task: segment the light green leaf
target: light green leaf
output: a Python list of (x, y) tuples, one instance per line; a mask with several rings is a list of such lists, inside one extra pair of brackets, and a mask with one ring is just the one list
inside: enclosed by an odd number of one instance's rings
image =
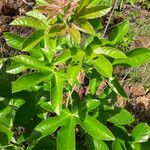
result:
[(79, 123), (84, 130), (89, 134), (95, 138), (101, 140), (107, 140), (105, 141), (115, 140), (115, 138), (109, 129), (105, 126), (99, 122), (99, 121), (92, 117), (88, 116), (87, 116), (83, 122), (80, 121)]
[(39, 6), (44, 5), (48, 4), (46, 1), (42, 0), (35, 0), (36, 2), (36, 4), (41, 5)]
[(63, 74), (59, 72), (55, 72), (51, 80), (51, 89), (50, 94), (51, 98), (51, 102), (53, 110), (59, 115), (60, 115), (62, 108), (63, 91), (64, 83), (65, 79), (63, 75), (61, 75)]
[(80, 32), (74, 27), (72, 27), (68, 29), (68, 31), (71, 37), (72, 37), (75, 42), (80, 43), (81, 39), (81, 37)]
[(69, 119), (70, 115), (69, 113), (62, 112), (60, 116), (52, 117), (45, 120), (39, 123), (35, 128), (32, 134), (31, 135), (30, 139), (39, 139), (51, 134), (56, 131), (57, 128), (64, 125), (67, 120)]
[(80, 12), (78, 17), (81, 18), (92, 19), (104, 16), (105, 15), (109, 12), (111, 8), (109, 8), (105, 6), (94, 6), (96, 7), (86, 8), (82, 11)]
[(38, 30), (36, 31), (35, 31), (28, 36), (24, 41), (23, 43), (23, 47), (22, 47), (25, 51), (29, 51), (30, 50), (34, 47), (43, 39), (44, 39), (45, 36), (48, 36), (46, 35), (42, 32)]
[(77, 13), (78, 13), (88, 5), (89, 1), (90, 0), (80, 0), (78, 3), (79, 7), (77, 11)]
[(18, 18), (11, 22), (10, 25), (21, 26), (29, 27), (41, 30), (46, 30), (48, 27), (48, 25), (37, 19), (36, 18), (28, 17), (23, 16), (23, 17)]
[(128, 65), (134, 67), (139, 66), (143, 64), (149, 60), (150, 60), (150, 49), (146, 48), (138, 48), (134, 49), (126, 53), (126, 54), (128, 58), (129, 59), (123, 59), (115, 60), (113, 64), (115, 65), (119, 64), (122, 65), (120, 64), (124, 65)]
[[(57, 59), (56, 57), (55, 64), (56, 65), (61, 64), (66, 62), (64, 61), (66, 61), (75, 56), (75, 57), (78, 56), (78, 49), (77, 49), (71, 48), (73, 49), (67, 49), (59, 56), (58, 57)], [(80, 54), (79, 54), (80, 56), (82, 55)]]
[(90, 2), (88, 6), (86, 7), (88, 8), (97, 6), (102, 0), (90, 0)]
[(75, 21), (78, 23), (76, 24), (78, 25), (76, 25), (79, 30), (86, 33), (95, 34), (95, 32), (91, 24), (85, 19), (79, 19)]
[(128, 21), (124, 21), (124, 22), (118, 24), (114, 29), (108, 38), (110, 42), (111, 45), (115, 45), (123, 41), (124, 36), (128, 33), (129, 29), (129, 22)]
[(13, 93), (28, 89), (29, 88), (35, 85), (36, 85), (41, 82), (47, 80), (51, 78), (51, 75), (38, 72), (32, 72), (34, 73), (27, 74), (23, 76), (22, 76), (17, 80), (13, 83), (12, 87)]
[(11, 131), (6, 127), (2, 125), (0, 125), (0, 146), (6, 145), (9, 144), (10, 140), (11, 140), (13, 135), (12, 131)]
[(57, 65), (63, 63), (72, 57), (71, 50), (66, 50), (57, 58), (56, 59), (55, 65)]
[(41, 13), (39, 11), (33, 10), (34, 11), (30, 11), (26, 13), (26, 15), (32, 17), (36, 19), (38, 19), (42, 21), (46, 24), (47, 23), (47, 19), (46, 16), (45, 16)]
[(112, 150), (123, 150), (123, 149), (120, 143), (118, 142), (120, 141), (115, 140), (117, 141), (113, 141), (112, 146)]
[(67, 77), (68, 81), (72, 86), (76, 83), (78, 82), (77, 79), (78, 76), (81, 68), (81, 64), (76, 64), (78, 65), (72, 66), (74, 65), (68, 66), (67, 71)]
[(102, 75), (108, 78), (112, 77), (113, 68), (112, 65), (109, 60), (102, 55), (99, 55), (98, 59), (94, 60), (93, 61), (94, 68)]
[(46, 66), (44, 62), (37, 60), (37, 58), (25, 55), (17, 55), (19, 56), (12, 57), (12, 59), (26, 67), (36, 69), (40, 69), (38, 70), (44, 71), (51, 72), (51, 67)]
[(10, 74), (16, 74), (20, 73), (28, 68), (16, 62), (12, 62), (10, 66), (7, 68), (6, 72)]
[(134, 128), (132, 132), (132, 136), (134, 139), (136, 143), (142, 143), (148, 141), (150, 134), (150, 128), (147, 123), (141, 123), (139, 124)]
[(116, 59), (120, 59), (125, 58), (126, 60), (127, 57), (123, 52), (115, 48), (111, 47), (101, 47), (97, 45), (93, 45), (92, 48), (93, 49), (95, 54), (102, 54)]
[(73, 117), (71, 117), (62, 128), (59, 132), (57, 136), (57, 150), (75, 150), (75, 133), (76, 119)]
[(109, 78), (109, 80), (108, 84), (115, 93), (125, 98), (129, 98), (128, 97), (124, 90), (116, 78), (112, 77), (113, 78)]
[(4, 35), (6, 42), (10, 47), (20, 50), (22, 50), (22, 44), (24, 40), (25, 39), (13, 33), (7, 32), (5, 32)]

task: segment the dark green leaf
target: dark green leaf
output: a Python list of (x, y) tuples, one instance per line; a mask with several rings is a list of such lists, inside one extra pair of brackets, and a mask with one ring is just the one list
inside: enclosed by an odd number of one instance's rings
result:
[(125, 92), (124, 90), (116, 78), (112, 77), (113, 78), (109, 78), (109, 82), (108, 83), (112, 90), (117, 94), (125, 98), (129, 98), (128, 97)]
[(9, 129), (2, 125), (0, 125), (0, 146), (1, 146), (9, 144), (10, 140), (11, 140), (13, 135), (12, 131), (9, 130)]

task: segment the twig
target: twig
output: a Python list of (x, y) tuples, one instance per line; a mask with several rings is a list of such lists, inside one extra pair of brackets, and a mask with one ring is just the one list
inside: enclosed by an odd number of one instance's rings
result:
[(108, 20), (108, 22), (104, 30), (103, 37), (105, 37), (105, 35), (109, 26), (110, 22), (111, 22), (111, 18), (112, 18), (114, 12), (118, 2), (118, 0), (116, 0), (114, 5), (112, 11)]
[(22, 0), (25, 4), (29, 5), (33, 5), (35, 3), (31, 2), (27, 2), (26, 0)]
[(129, 74), (131, 72), (132, 68), (130, 68), (126, 74), (121, 81), (122, 84), (126, 78)]

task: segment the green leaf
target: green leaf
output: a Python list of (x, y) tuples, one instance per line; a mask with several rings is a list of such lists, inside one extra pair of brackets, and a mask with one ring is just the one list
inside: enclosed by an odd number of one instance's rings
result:
[(0, 146), (6, 145), (9, 144), (10, 140), (11, 140), (13, 135), (12, 131), (11, 131), (6, 127), (2, 125), (0, 125)]
[(36, 4), (41, 5), (39, 6), (44, 5), (48, 4), (46, 1), (42, 0), (35, 0), (36, 2)]
[(51, 91), (50, 89), (51, 102), (53, 110), (54, 110), (59, 116), (62, 109), (62, 106), (63, 92), (64, 83), (65, 79), (63, 75), (59, 72), (55, 72), (51, 80)]
[(123, 52), (115, 48), (111, 47), (99, 47), (98, 45), (94, 45), (93, 47), (92, 45), (92, 49), (93, 49), (95, 54), (102, 54), (116, 59), (120, 59), (125, 58), (126, 60), (127, 57)]
[(93, 110), (94, 109), (98, 106), (100, 105), (100, 100), (94, 99), (89, 99), (85, 100), (79, 103), (74, 109), (74, 114), (75, 112), (76, 116), (77, 114), (80, 119), (80, 115), (85, 115), (83, 114), (87, 115), (89, 111)]
[(66, 50), (57, 58), (56, 59), (55, 65), (61, 64), (68, 60), (68, 59), (72, 58), (71, 50)]
[(111, 33), (109, 37), (108, 38), (110, 42), (111, 45), (115, 45), (123, 41), (125, 35), (128, 33), (129, 29), (129, 22), (128, 21), (124, 21), (124, 22), (118, 24)]
[(36, 31), (35, 31), (28, 36), (24, 41), (23, 43), (23, 47), (21, 47), (25, 50), (23, 51), (28, 51), (34, 47), (43, 39), (44, 39), (45, 36), (48, 36), (46, 35), (42, 32), (38, 30)]
[(77, 9), (77, 13), (78, 13), (88, 5), (89, 1), (90, 0), (81, 0), (78, 2), (79, 8)]
[(100, 83), (102, 80), (100, 77), (99, 73), (94, 69), (91, 71), (91, 73), (89, 77), (90, 81), (89, 79), (89, 88), (90, 92), (92, 95), (96, 94), (96, 92), (100, 84)]
[(105, 15), (109, 12), (111, 8), (109, 8), (105, 6), (94, 6), (96, 7), (86, 8), (82, 11), (80, 12), (78, 17), (81, 18), (92, 19), (104, 16)]
[(38, 19), (42, 21), (46, 24), (47, 22), (47, 18), (41, 13), (39, 11), (33, 10), (34, 11), (30, 11), (26, 13), (26, 15), (32, 17), (36, 19)]
[(24, 55), (20, 55), (18, 56), (12, 57), (12, 59), (26, 67), (36, 69), (40, 69), (38, 70), (44, 71), (51, 72), (51, 67), (46, 66), (44, 62), (38, 60), (37, 58), (29, 56)]
[(23, 17), (18, 18), (11, 22), (10, 25), (21, 26), (29, 27), (34, 28), (40, 30), (46, 30), (48, 27), (48, 25), (37, 19), (36, 18), (28, 17), (23, 16)]
[(116, 109), (112, 110), (112, 113), (110, 113), (110, 117), (106, 120), (109, 122), (113, 123), (117, 125), (126, 125), (130, 124), (134, 122), (134, 118), (133, 117), (127, 110), (123, 109), (117, 109), (115, 110)]
[[(70, 48), (71, 49), (66, 49), (57, 59), (56, 57), (55, 64), (56, 65), (64, 63), (66, 63), (64, 62), (75, 56), (76, 57), (78, 53), (78, 49)], [(80, 54), (80, 56), (81, 56), (81, 55)]]
[(80, 32), (74, 27), (72, 27), (68, 29), (68, 31), (71, 37), (72, 37), (75, 42), (80, 43), (81, 39), (81, 37)]
[(78, 76), (81, 68), (81, 64), (77, 64), (77, 65), (72, 66), (74, 65), (68, 66), (67, 71), (67, 77), (68, 81), (72, 86), (76, 83), (78, 82), (77, 79)]
[(105, 143), (101, 140), (94, 138), (90, 137), (92, 136), (86, 135), (86, 140), (87, 150), (109, 150), (109, 149)]
[(13, 83), (12, 88), (13, 93), (28, 89), (29, 88), (35, 85), (36, 85), (41, 82), (47, 80), (51, 78), (51, 75), (42, 73), (40, 72), (32, 72), (34, 73), (27, 74), (22, 76)]
[(52, 117), (45, 120), (39, 123), (35, 128), (29, 139), (33, 139), (32, 140), (36, 139), (40, 139), (46, 136), (51, 134), (56, 131), (57, 128), (64, 125), (67, 120), (69, 119), (70, 115), (69, 113), (63, 112), (62, 112), (60, 116)]
[[(17, 49), (23, 51), (23, 43), (25, 39), (13, 33), (6, 32), (5, 34), (4, 32), (4, 36), (7, 44), (11, 47), (15, 49)], [(36, 46), (33, 48), (29, 51), (28, 51), (32, 56), (41, 57), (41, 55), (40, 48), (37, 46)]]
[(99, 121), (92, 117), (88, 116), (87, 116), (83, 122), (80, 121), (79, 123), (84, 130), (89, 134), (95, 138), (101, 140), (107, 140), (105, 141), (115, 140), (115, 138), (109, 129), (105, 126), (99, 122)]
[(102, 0), (90, 0), (90, 2), (87, 7), (88, 8), (97, 6)]
[(56, 150), (56, 148), (55, 139), (54, 139), (50, 136), (46, 136), (48, 137), (43, 138), (35, 143), (36, 144), (33, 144), (26, 149), (29, 150), (48, 150), (50, 148), (52, 150)]
[(22, 44), (24, 40), (25, 39), (13, 33), (7, 32), (5, 32), (4, 35), (6, 42), (10, 47), (20, 50), (22, 50)]
[(139, 66), (143, 64), (149, 60), (150, 60), (150, 49), (146, 48), (138, 48), (134, 49), (126, 53), (126, 54), (128, 58), (129, 59), (123, 59), (115, 60), (113, 64), (115, 65), (119, 64), (124, 65), (128, 65), (134, 67)]
[(128, 97), (124, 90), (116, 78), (112, 77), (113, 78), (109, 78), (109, 80), (108, 84), (115, 93), (125, 98), (129, 98)]
[(67, 121), (66, 126), (65, 124), (59, 132), (57, 136), (57, 150), (75, 150), (75, 131), (76, 119), (73, 117), (72, 117)]
[(147, 123), (141, 123), (139, 124), (134, 128), (132, 132), (132, 136), (134, 139), (136, 143), (142, 143), (148, 141), (150, 134), (150, 128)]
[(102, 75), (108, 78), (112, 77), (113, 68), (112, 65), (109, 60), (102, 55), (99, 55), (98, 59), (94, 60), (93, 61), (94, 68)]
[(21, 92), (22, 99), (20, 100), (24, 100), (25, 103), (20, 107), (16, 110), (15, 115), (13, 121), (13, 126), (16, 127), (24, 126), (28, 124), (33, 118), (35, 114), (36, 102), (37, 104), (36, 96), (35, 94), (31, 92), (32, 93), (25, 91), (23, 92)]
[(120, 143), (118, 142), (120, 141), (115, 140), (117, 141), (113, 141), (112, 146), (112, 150), (123, 150), (123, 149)]
[(0, 58), (0, 70), (3, 66), (3, 63), (8, 59), (6, 58)]
[(76, 19), (77, 25), (74, 25), (78, 27), (77, 28), (81, 31), (86, 33), (93, 34), (94, 36), (95, 32), (91, 24), (85, 19), (78, 19), (77, 21)]
[(5, 75), (3, 71), (2, 74), (0, 72), (0, 97), (3, 97), (6, 98), (4, 97), (9, 98), (11, 97), (12, 90), (11, 81), (8, 75), (6, 73)]
[(12, 62), (10, 66), (7, 68), (6, 72), (10, 74), (16, 74), (20, 73), (28, 68), (16, 62)]

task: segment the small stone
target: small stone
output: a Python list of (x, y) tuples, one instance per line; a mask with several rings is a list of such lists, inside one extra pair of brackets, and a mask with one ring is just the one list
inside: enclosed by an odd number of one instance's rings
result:
[(150, 107), (150, 99), (149, 98), (145, 96), (140, 96), (142, 97), (137, 97), (136, 101), (137, 105), (139, 108), (148, 110)]
[(144, 87), (141, 85), (135, 85), (131, 87), (131, 91), (133, 95), (137, 96), (141, 96), (146, 94)]
[(126, 107), (126, 104), (127, 100), (124, 100), (126, 99), (120, 96), (117, 97), (117, 102), (114, 104), (118, 106), (116, 107), (122, 107), (122, 108)]

